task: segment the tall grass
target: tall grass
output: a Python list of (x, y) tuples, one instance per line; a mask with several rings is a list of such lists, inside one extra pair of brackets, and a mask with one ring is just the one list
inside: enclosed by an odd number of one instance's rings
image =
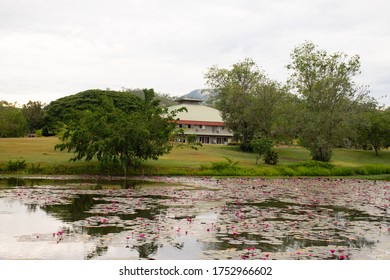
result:
[[(144, 165), (140, 169), (128, 171), (128, 175), (172, 175), (195, 176), (251, 176), (272, 177), (279, 176), (286, 177), (309, 176), (354, 176), (383, 175), (390, 174), (390, 165), (377, 164), (375, 165), (367, 165), (360, 167), (349, 167), (313, 162), (307, 162), (296, 164), (273, 166), (262, 166), (251, 168), (241, 166), (236, 162), (225, 162), (213, 162), (208, 165), (203, 165), (197, 168), (181, 167), (161, 167)], [(18, 170), (18, 174), (43, 174), (52, 175), (56, 174), (75, 175), (89, 174), (92, 175), (124, 175), (123, 171), (114, 167), (104, 167), (95, 162), (71, 163), (63, 164), (45, 165), (30, 163), (26, 163), (23, 169)], [(14, 164), (8, 163), (8, 166), (4, 164), (0, 165), (0, 173), (16, 173), (13, 169)], [(12, 165), (11, 169), (7, 168)]]

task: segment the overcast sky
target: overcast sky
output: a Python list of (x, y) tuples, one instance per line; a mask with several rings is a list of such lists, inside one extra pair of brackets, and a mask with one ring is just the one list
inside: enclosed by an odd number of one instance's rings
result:
[(289, 74), (285, 66), (289, 63), (292, 50), (306, 40), (311, 41), (327, 52), (341, 51), (351, 56), (356, 54), (360, 55), (362, 74), (355, 78), (359, 83), (370, 86), (371, 96), (381, 98), (380, 102), (390, 105), (390, 1), (386, 0), (318, 0), (219, 0), (50, 0), (0, 0), (0, 99), (23, 104), (31, 100), (39, 100), (47, 103), (60, 97), (93, 88), (120, 90), (122, 88), (153, 88), (158, 92), (178, 96), (205, 86), (204, 74), (210, 66), (228, 67), (245, 58), (251, 58), (274, 80), (285, 82)]

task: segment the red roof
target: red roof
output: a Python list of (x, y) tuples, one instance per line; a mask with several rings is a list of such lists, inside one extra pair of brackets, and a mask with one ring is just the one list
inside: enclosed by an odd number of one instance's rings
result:
[(224, 122), (220, 122), (202, 121), (184, 120), (178, 120), (177, 123), (179, 124), (183, 124), (200, 125), (217, 126), (224, 126), (225, 124)]

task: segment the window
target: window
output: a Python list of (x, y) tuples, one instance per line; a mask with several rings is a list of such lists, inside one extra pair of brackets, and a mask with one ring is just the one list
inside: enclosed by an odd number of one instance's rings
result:
[(199, 142), (203, 144), (209, 144), (210, 142), (210, 140), (208, 136), (199, 136)]
[(227, 144), (227, 142), (228, 142), (226, 137), (217, 137), (217, 142), (216, 140), (217, 144)]
[(204, 125), (201, 126), (202, 129), (206, 129), (206, 126)]
[(188, 124), (188, 128), (191, 128), (191, 124)]

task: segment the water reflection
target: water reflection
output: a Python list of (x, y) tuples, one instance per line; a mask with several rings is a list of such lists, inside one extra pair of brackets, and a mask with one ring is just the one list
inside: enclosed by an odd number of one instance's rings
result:
[(135, 248), (139, 255), (139, 259), (140, 258), (146, 259), (149, 258), (155, 254), (157, 254), (156, 253), (158, 249), (158, 245), (154, 242), (150, 242), (152, 243), (148, 243), (138, 246)]
[(87, 212), (92, 207), (98, 203), (98, 201), (94, 199), (98, 196), (91, 194), (80, 194), (72, 198), (71, 204), (57, 205), (47, 205), (41, 208), (49, 214), (50, 214), (64, 222), (73, 222), (85, 219), (93, 215)]
[(113, 189), (117, 188), (120, 189), (137, 189), (141, 185), (149, 183), (142, 180), (122, 179), (114, 179), (106, 178), (102, 179), (98, 178), (90, 179), (81, 178), (59, 177), (55, 176), (55, 177), (30, 178), (16, 177), (0, 177), (0, 188), (6, 189), (4, 188), (27, 187), (36, 187), (45, 185), (69, 187), (76, 187), (78, 188), (87, 186), (89, 189), (96, 190), (100, 190), (104, 188), (108, 188)]
[[(349, 258), (362, 253), (368, 258), (380, 246), (389, 246), (390, 228), (390, 217), (387, 210), (390, 186), (386, 183), (346, 181), (286, 180), (269, 180), (265, 185), (263, 180), (183, 178), (177, 179), (164, 178), (157, 182), (99, 180), (63, 179), (14, 179), (0, 180), (0, 215), (14, 216), (46, 214), (45, 219), (54, 218), (61, 224), (60, 229), (64, 232), (58, 240), (58, 226), (46, 232), (32, 231), (27, 236), (17, 228), (0, 242), (8, 242), (18, 236), (17, 242), (24, 242), (38, 251), (39, 246), (52, 248), (50, 244), (84, 244), (89, 250), (80, 249), (81, 258), (157, 258), (167, 259), (176, 257), (209, 259), (266, 258), (286, 259), (303, 258), (334, 259), (343, 253)], [(26, 208), (25, 213), (12, 213), (12, 207), (7, 206), (6, 200), (20, 201)], [(340, 251), (338, 256), (329, 252), (329, 248), (335, 248)], [(0, 258), (8, 258), (10, 253), (0, 251)], [(52, 258), (69, 258), (59, 253)], [(29, 222), (24, 221), (26, 228), (30, 227)]]

